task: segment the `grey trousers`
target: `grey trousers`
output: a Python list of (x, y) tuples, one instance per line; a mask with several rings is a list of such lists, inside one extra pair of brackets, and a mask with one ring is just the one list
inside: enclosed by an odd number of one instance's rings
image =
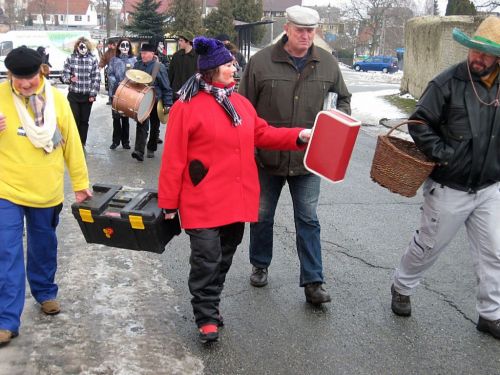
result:
[(422, 279), (424, 272), (434, 264), (441, 253), (456, 235), (462, 224), (466, 227), (475, 272), (478, 282), (477, 299), (476, 308), (480, 316), (488, 320), (495, 320), (500, 319), (500, 183), (496, 183), (473, 194), (456, 190), (437, 183), (429, 178), (424, 184), (424, 203), (422, 209), (420, 228), (415, 233), (394, 274), (393, 280), (396, 291), (404, 295), (411, 295)]

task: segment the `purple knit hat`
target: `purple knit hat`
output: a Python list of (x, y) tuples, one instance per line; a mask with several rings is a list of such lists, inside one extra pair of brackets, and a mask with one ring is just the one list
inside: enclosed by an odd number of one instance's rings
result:
[(215, 68), (219, 66), (227, 63), (233, 60), (233, 56), (230, 51), (226, 48), (222, 42), (218, 40), (205, 37), (201, 36), (197, 37), (193, 40), (193, 46), (195, 51), (198, 55), (198, 70), (207, 70)]

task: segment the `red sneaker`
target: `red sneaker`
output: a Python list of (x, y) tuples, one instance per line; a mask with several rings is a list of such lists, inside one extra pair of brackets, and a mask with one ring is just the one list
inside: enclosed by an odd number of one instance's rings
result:
[(200, 335), (199, 333), (199, 338), (202, 343), (213, 342), (218, 340), (218, 325), (213, 323), (209, 323), (200, 327), (199, 329)]

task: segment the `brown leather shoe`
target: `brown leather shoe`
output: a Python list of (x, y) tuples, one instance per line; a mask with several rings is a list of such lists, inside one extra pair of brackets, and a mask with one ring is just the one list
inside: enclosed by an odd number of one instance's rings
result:
[(12, 340), (10, 339), (14, 338), (18, 336), (18, 333), (7, 330), (0, 329), (0, 346), (2, 346), (7, 344)]
[(60, 311), (60, 303), (55, 300), (47, 300), (49, 301), (45, 301), (41, 304), (41, 308), (44, 313), (48, 315), (55, 315), (59, 313)]
[(494, 338), (499, 339), (500, 339), (500, 319), (493, 321), (487, 320), (481, 317), (479, 317), (477, 325), (477, 330), (487, 333), (491, 334)]
[(316, 282), (314, 283), (306, 284), (304, 288), (304, 292), (306, 297), (306, 301), (314, 305), (319, 305), (323, 303), (331, 302), (331, 298), (327, 291), (323, 288), (323, 284), (320, 282)]

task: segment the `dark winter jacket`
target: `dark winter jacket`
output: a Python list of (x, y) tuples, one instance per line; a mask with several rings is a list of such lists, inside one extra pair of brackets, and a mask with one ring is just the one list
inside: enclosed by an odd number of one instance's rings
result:
[[(250, 100), (259, 115), (275, 127), (292, 127), (299, 126), (312, 129), (317, 113), (323, 109), (324, 100), (329, 91), (338, 93), (337, 108), (350, 115), (350, 94), (347, 89), (341, 74), (337, 61), (330, 53), (313, 45), (306, 64), (300, 74), (296, 69), (284, 47), (287, 40), (285, 36), (281, 41), (260, 51), (249, 60), (240, 83), (239, 92)], [(302, 175), (310, 173), (303, 166), (304, 151), (274, 151), (257, 149), (256, 156), (257, 162), (271, 174), (284, 176), (291, 175)]]
[(173, 54), (171, 61), (169, 65), (168, 74), (172, 89), (174, 93), (174, 98), (178, 97), (175, 94), (182, 86), (192, 75), (196, 73), (197, 69), (197, 58), (198, 56), (193, 49), (189, 53), (185, 53), (185, 49), (182, 49)]
[[(410, 125), (409, 130), (417, 146), (430, 158), (440, 164), (432, 171), (431, 178), (444, 185), (463, 191), (476, 191), (500, 180), (500, 106), (488, 106), (481, 104), (476, 96), (468, 74), (466, 62), (462, 62), (447, 69), (432, 80), (428, 85), (417, 105), (416, 112), (409, 118), (423, 121), (428, 125)], [(489, 90), (482, 82), (479, 77), (472, 75), (474, 85), (481, 100), (487, 103), (494, 101), (499, 89), (499, 76)]]

